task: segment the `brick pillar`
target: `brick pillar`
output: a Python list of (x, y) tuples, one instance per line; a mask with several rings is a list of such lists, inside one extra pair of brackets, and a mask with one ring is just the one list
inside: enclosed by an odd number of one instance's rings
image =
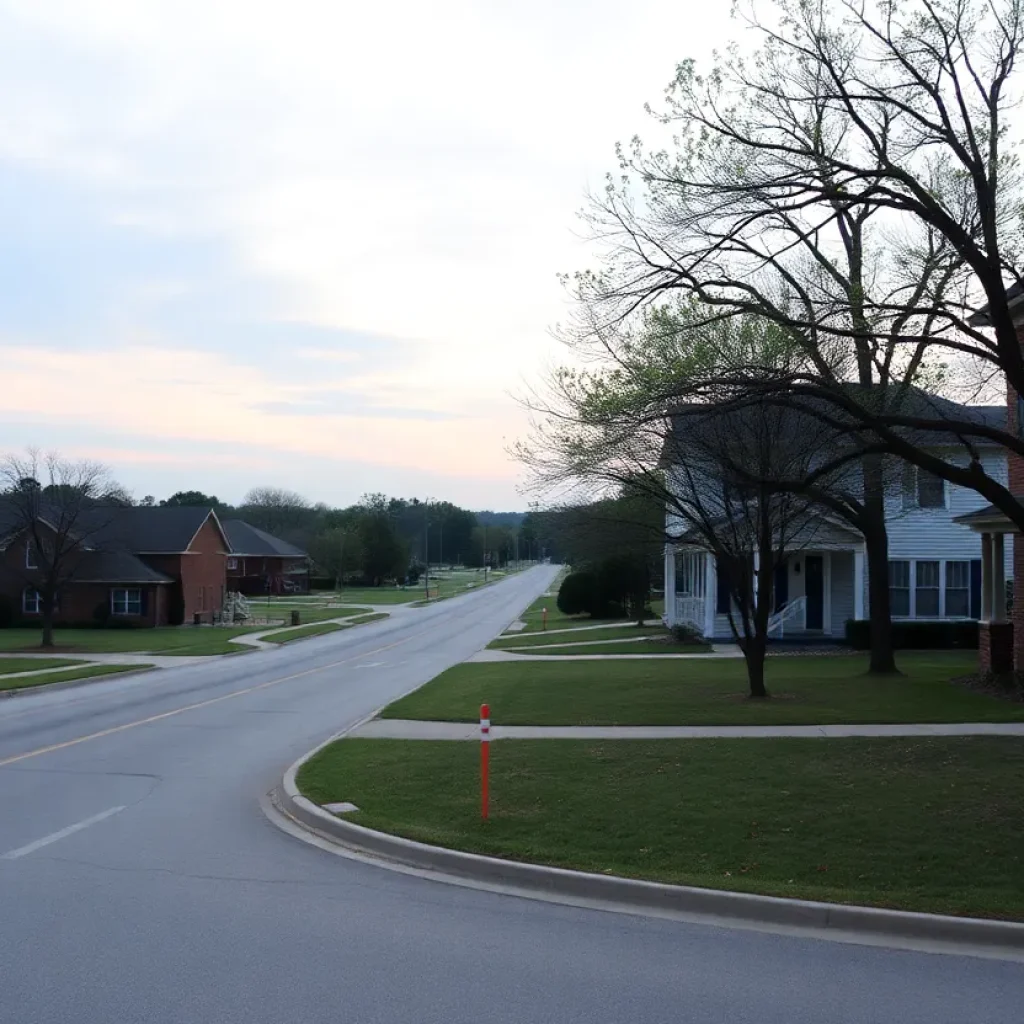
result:
[(1006, 622), (1002, 623), (989, 623), (981, 622), (979, 626), (979, 669), (984, 674), (1004, 674), (1014, 670), (1014, 624)]

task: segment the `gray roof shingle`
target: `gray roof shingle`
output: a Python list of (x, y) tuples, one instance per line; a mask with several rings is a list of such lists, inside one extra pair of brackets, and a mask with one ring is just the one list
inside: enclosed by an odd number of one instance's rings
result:
[(229, 543), (232, 554), (254, 557), (259, 556), (266, 557), (305, 558), (309, 556), (300, 548), (255, 527), (238, 518), (223, 521), (222, 526)]

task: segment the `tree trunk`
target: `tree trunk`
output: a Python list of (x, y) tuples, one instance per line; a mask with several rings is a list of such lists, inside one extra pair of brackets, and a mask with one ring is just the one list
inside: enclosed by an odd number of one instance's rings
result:
[(868, 601), (870, 624), (870, 649), (869, 672), (873, 674), (897, 674), (892, 638), (888, 567), (888, 539), (885, 521), (883, 470), (880, 457), (874, 456), (864, 459), (864, 510), (861, 527), (865, 540), (869, 581), (868, 590)]
[(42, 635), (41, 647), (45, 648), (51, 648), (54, 646), (53, 633), (53, 607), (51, 602), (48, 607), (46, 604), (41, 607)]
[(766, 689), (764, 675), (766, 648), (766, 642), (764, 637), (753, 637), (748, 639), (743, 649), (748, 674), (749, 694), (751, 698), (766, 698), (768, 694)]

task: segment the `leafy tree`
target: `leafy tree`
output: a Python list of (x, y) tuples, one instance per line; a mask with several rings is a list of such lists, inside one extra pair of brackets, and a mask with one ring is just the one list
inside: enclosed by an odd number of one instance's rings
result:
[(159, 506), (184, 506), (217, 507), (222, 504), (217, 497), (197, 490), (177, 491), (169, 497), (160, 501)]
[(351, 519), (346, 525), (341, 525), (318, 532), (310, 543), (308, 553), (319, 570), (335, 578), (337, 586), (343, 586), (345, 574), (359, 570), (364, 565), (365, 557), (362, 545), (362, 538), (358, 522)]
[(409, 562), (409, 547), (399, 535), (396, 526), (396, 510), (387, 497), (381, 494), (369, 494), (362, 497), (359, 524), (359, 532), (363, 557), (363, 573), (376, 585), (380, 585), (388, 577), (404, 578)]

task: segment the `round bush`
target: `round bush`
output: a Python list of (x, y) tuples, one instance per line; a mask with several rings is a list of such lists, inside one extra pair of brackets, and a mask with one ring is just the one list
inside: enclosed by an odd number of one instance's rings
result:
[(567, 615), (584, 614), (592, 614), (594, 609), (597, 596), (597, 580), (593, 573), (584, 571), (569, 574), (561, 584), (557, 598), (557, 606), (560, 612)]

